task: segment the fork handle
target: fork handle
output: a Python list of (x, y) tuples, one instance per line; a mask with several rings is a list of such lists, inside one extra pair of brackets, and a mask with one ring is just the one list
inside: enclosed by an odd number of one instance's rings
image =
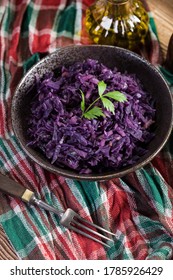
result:
[(9, 178), (8, 177), (1, 174), (0, 175), (0, 191), (9, 195), (15, 197), (22, 199), (25, 202), (30, 202), (32, 197), (33, 197), (34, 193), (20, 184)]
[(14, 197), (20, 198), (21, 199), (25, 202), (29, 203), (29, 205), (32, 204), (34, 204), (48, 211), (50, 211), (61, 216), (65, 212), (60, 210), (59, 210), (56, 208), (39, 199), (34, 195), (36, 194), (13, 180), (4, 175), (0, 174), (0, 191)]

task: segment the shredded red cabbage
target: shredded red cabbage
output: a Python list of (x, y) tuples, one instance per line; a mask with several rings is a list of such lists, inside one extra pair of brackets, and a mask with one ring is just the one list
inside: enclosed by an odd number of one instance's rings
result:
[[(31, 110), (28, 122), (28, 134), (30, 138), (29, 145), (40, 150), (49, 159), (51, 163), (63, 168), (67, 168), (75, 170), (81, 174), (98, 173), (115, 170), (136, 163), (140, 157), (147, 152), (146, 144), (150, 142), (154, 135), (152, 125), (155, 119), (155, 112), (154, 101), (149, 93), (145, 91), (136, 76), (125, 73), (121, 73), (116, 69), (112, 70), (95, 60), (89, 59), (81, 63), (76, 63), (68, 67), (62, 67), (51, 73), (47, 74), (41, 79), (36, 78), (35, 95), (31, 105)], [(113, 101), (115, 108), (115, 115), (105, 109), (103, 111), (106, 117), (90, 120), (81, 117), (82, 113), (80, 106), (81, 100), (81, 89), (85, 94), (86, 105), (91, 104), (98, 96), (98, 90), (97, 86), (99, 81), (104, 81), (107, 85), (106, 91), (118, 90), (126, 95), (127, 101), (123, 103)], [(98, 103), (98, 106), (102, 107), (102, 103)]]

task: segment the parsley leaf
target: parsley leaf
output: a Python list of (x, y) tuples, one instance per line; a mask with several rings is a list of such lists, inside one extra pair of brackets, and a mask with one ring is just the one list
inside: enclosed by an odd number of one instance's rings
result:
[(111, 91), (113, 92), (109, 92), (103, 95), (106, 97), (109, 97), (117, 101), (122, 102), (126, 101), (127, 99), (125, 95), (119, 91)]
[(107, 86), (105, 82), (103, 81), (99, 81), (98, 86), (98, 92), (100, 97), (101, 97), (106, 89)]
[(103, 104), (104, 108), (106, 108), (106, 109), (114, 114), (115, 112), (114, 108), (114, 104), (108, 99), (106, 97), (102, 97), (101, 100)]
[(97, 106), (94, 106), (93, 108), (83, 114), (84, 117), (88, 119), (92, 119), (97, 118), (101, 116), (105, 117), (103, 116), (105, 116), (103, 113), (101, 108)]
[(99, 81), (98, 86), (98, 91), (99, 97), (97, 98), (85, 109), (85, 98), (84, 94), (82, 90), (80, 90), (81, 94), (81, 99), (82, 97), (81, 103), (82, 117), (84, 117), (88, 119), (92, 119), (97, 118), (102, 116), (104, 117), (105, 116), (101, 108), (93, 105), (97, 103), (97, 101), (101, 100), (104, 108), (105, 108), (112, 113), (115, 114), (115, 108), (113, 102), (108, 99), (111, 98), (116, 101), (123, 102), (127, 100), (126, 96), (122, 93), (118, 91), (114, 91), (108, 92), (104, 94), (105, 91), (107, 87), (107, 84), (103, 81)]
[(81, 109), (83, 113), (85, 110), (85, 99), (84, 94), (82, 90), (80, 90), (82, 98), (81, 105)]

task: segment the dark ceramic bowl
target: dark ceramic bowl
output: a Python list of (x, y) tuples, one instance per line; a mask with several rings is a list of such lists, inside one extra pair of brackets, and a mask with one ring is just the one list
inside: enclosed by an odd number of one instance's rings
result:
[[(12, 123), (15, 134), (23, 149), (29, 157), (45, 169), (65, 177), (81, 180), (106, 180), (117, 177), (120, 177), (138, 169), (149, 163), (164, 146), (171, 132), (172, 127), (173, 113), (171, 94), (167, 85), (158, 70), (141, 57), (132, 52), (117, 47), (107, 46), (92, 45), (90, 46), (70, 46), (58, 49), (53, 53), (43, 59), (28, 71), (17, 87), (13, 98), (12, 107)], [(136, 164), (118, 170), (100, 174), (81, 175), (76, 172), (63, 168), (63, 169), (51, 164), (42, 154), (32, 148), (27, 146), (28, 139), (26, 133), (26, 123), (25, 119), (28, 113), (32, 96), (27, 92), (34, 82), (35, 73), (41, 77), (44, 74), (62, 65), (70, 65), (77, 61), (82, 61), (88, 58), (95, 59), (111, 68), (117, 67), (121, 72), (135, 73), (147, 91), (151, 93), (156, 101), (156, 115), (155, 136), (148, 146), (148, 153), (143, 156)]]

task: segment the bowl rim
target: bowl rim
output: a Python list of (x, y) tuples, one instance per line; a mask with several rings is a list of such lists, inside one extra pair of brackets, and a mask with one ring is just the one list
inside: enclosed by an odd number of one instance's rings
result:
[[(12, 99), (11, 109), (12, 123), (12, 127), (15, 135), (22, 148), (30, 158), (40, 166), (49, 171), (63, 177), (72, 179), (94, 181), (102, 181), (109, 180), (115, 178), (120, 178), (143, 167), (149, 163), (150, 163), (153, 158), (158, 154), (165, 145), (169, 138), (171, 134), (173, 126), (173, 98), (171, 92), (167, 83), (165, 79), (157, 67), (151, 63), (143, 57), (129, 50), (120, 47), (107, 45), (94, 45), (70, 45), (58, 48), (54, 51), (42, 58), (29, 69), (22, 78), (18, 84), (14, 92)], [(89, 174), (78, 174), (76, 171), (60, 168), (50, 163), (46, 162), (46, 158), (43, 163), (39, 156), (36, 157), (32, 154), (29, 151), (19, 137), (15, 122), (15, 116), (16, 112), (15, 107), (15, 100), (18, 93), (23, 83), (26, 79), (33, 71), (35, 69), (40, 65), (50, 59), (59, 52), (63, 49), (63, 50), (67, 49), (68, 50), (75, 48), (86, 48), (110, 48), (118, 50), (122, 52), (126, 52), (127, 53), (141, 61), (152, 69), (161, 79), (167, 89), (172, 104), (171, 109), (171, 115), (170, 119), (171, 119), (168, 131), (167, 131), (162, 142), (153, 153), (152, 153), (145, 159), (141, 162), (137, 163), (132, 166), (122, 168), (121, 171), (113, 171), (105, 173)]]

